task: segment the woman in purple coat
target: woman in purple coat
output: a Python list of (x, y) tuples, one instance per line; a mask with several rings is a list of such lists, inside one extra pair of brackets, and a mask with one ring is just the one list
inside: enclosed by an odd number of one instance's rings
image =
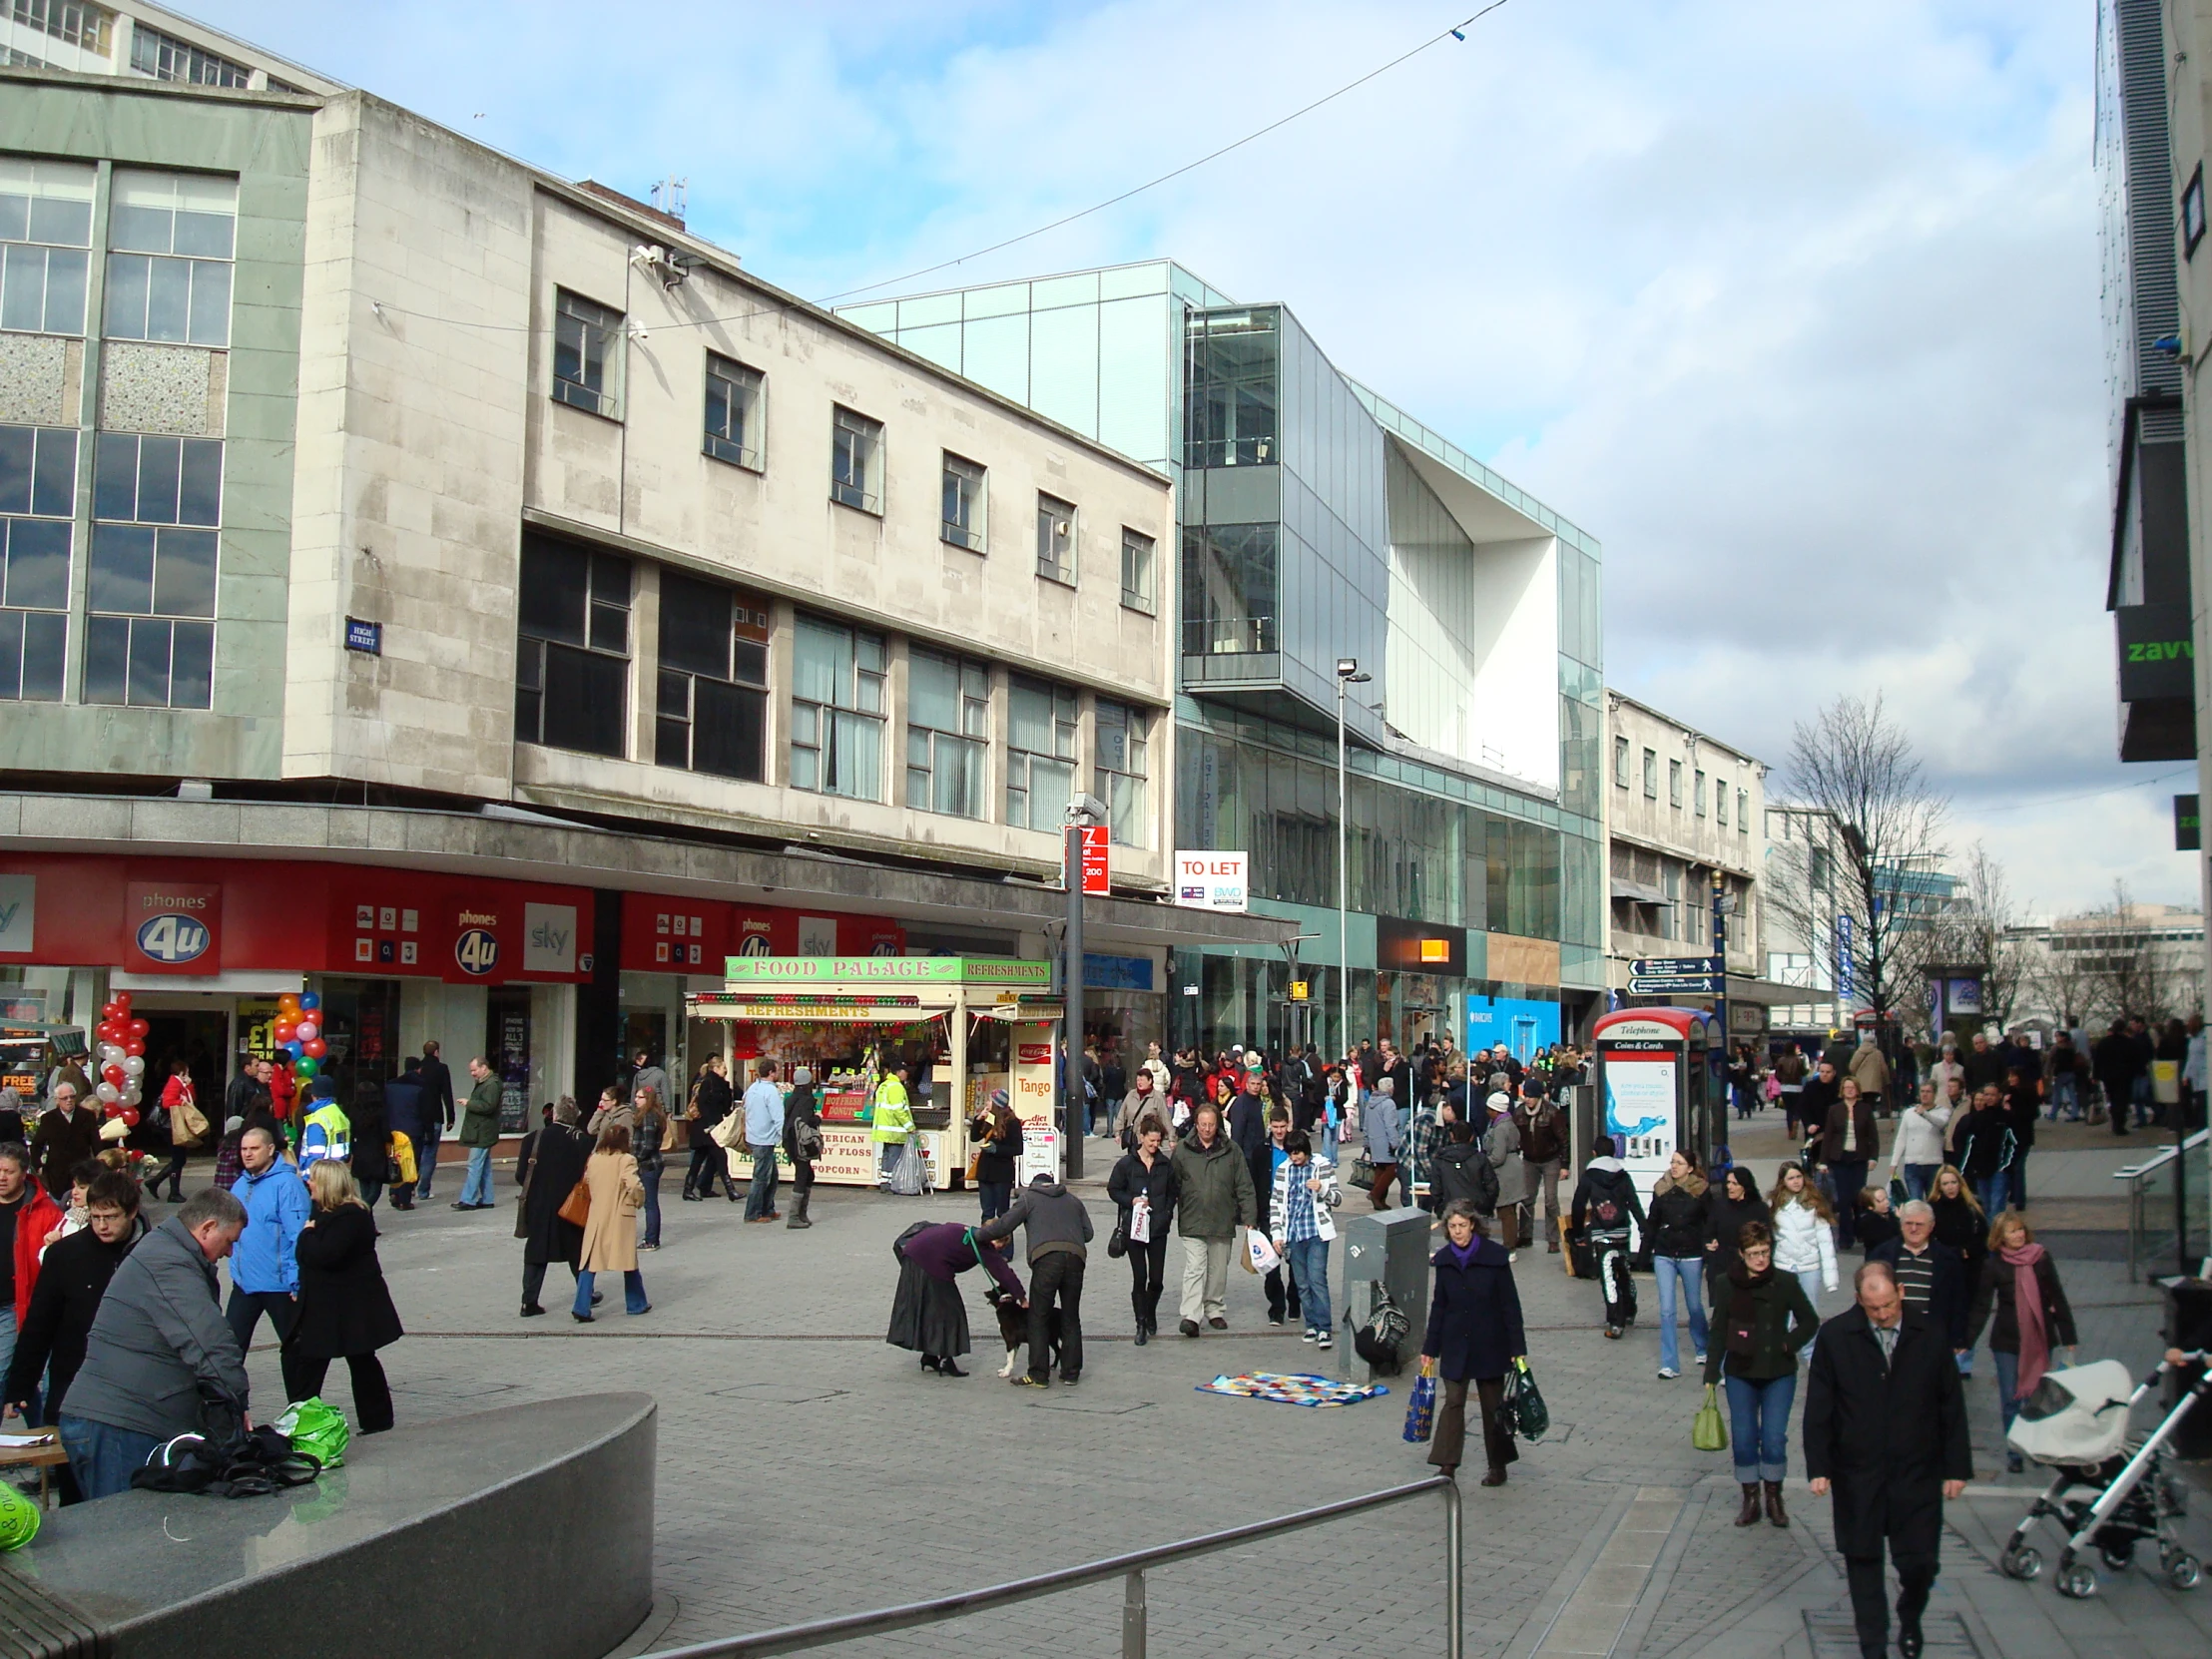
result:
[(1017, 1303), (1026, 1307), (1026, 1297), (1018, 1278), (1007, 1263), (1003, 1246), (977, 1243), (973, 1229), (959, 1223), (916, 1223), (898, 1236), (891, 1249), (902, 1266), (885, 1342), (920, 1355), (921, 1371), (956, 1379), (969, 1375), (955, 1365), (956, 1357), (970, 1352), (968, 1318), (954, 1277), (981, 1264)]
[(1454, 1475), (1463, 1450), (1467, 1391), (1471, 1382), (1476, 1390), (1488, 1469), (1481, 1483), (1488, 1487), (1505, 1484), (1507, 1464), (1518, 1458), (1513, 1436), (1499, 1423), (1504, 1373), (1527, 1353), (1522, 1314), (1506, 1250), (1482, 1235), (1480, 1218), (1467, 1201), (1452, 1201), (1444, 1211), (1445, 1244), (1431, 1259), (1433, 1282), (1431, 1309), (1421, 1350), (1423, 1375), (1442, 1376), (1445, 1385), (1435, 1420), (1429, 1462), (1446, 1475)]

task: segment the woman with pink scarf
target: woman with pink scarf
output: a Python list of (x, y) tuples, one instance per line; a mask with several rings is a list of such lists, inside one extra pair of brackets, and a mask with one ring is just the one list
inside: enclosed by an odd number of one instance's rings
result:
[[(1989, 1342), (1994, 1359), (2003, 1427), (2008, 1430), (2024, 1398), (2031, 1393), (2050, 1366), (2055, 1348), (2072, 1349), (2076, 1343), (2075, 1325), (2054, 1264), (2019, 1212), (2008, 1210), (1998, 1215), (1990, 1230), (1983, 1291), (1984, 1306), (1993, 1299), (1995, 1317)], [(2007, 1471), (2017, 1473), (2025, 1467), (2019, 1453), (2007, 1447)]]

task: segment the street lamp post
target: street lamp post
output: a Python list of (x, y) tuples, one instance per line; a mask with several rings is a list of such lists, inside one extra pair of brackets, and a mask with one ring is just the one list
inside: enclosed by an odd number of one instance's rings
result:
[(1346, 724), (1348, 686), (1372, 682), (1373, 676), (1360, 672), (1357, 658), (1339, 658), (1336, 665), (1337, 689), (1337, 751), (1339, 842), (1338, 851), (1338, 908), (1340, 959), (1340, 1030), (1337, 1048), (1340, 1054), (1350, 1050), (1349, 991), (1350, 966), (1349, 945), (1349, 876)]

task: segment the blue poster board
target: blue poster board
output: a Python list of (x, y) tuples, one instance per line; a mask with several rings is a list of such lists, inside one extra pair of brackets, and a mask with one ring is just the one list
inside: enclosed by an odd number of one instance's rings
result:
[(1496, 998), (1474, 993), (1466, 994), (1465, 1052), (1491, 1048), (1502, 1040), (1515, 1058), (1525, 1062), (1535, 1053), (1561, 1040), (1560, 1008), (1558, 1002)]

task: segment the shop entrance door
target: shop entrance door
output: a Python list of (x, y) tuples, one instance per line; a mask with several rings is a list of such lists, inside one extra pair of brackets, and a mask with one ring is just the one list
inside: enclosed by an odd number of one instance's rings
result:
[(532, 1033), (531, 988), (527, 985), (495, 988), (487, 993), (487, 1031), (485, 1053), (502, 1086), (500, 1128), (501, 1134), (520, 1134), (533, 1126), (529, 1095)]
[(202, 1106), (220, 1102), (228, 1082), (225, 1061), (229, 1040), (230, 1017), (223, 1008), (176, 1011), (147, 1009), (141, 1013), (149, 1025), (142, 1088), (146, 1104), (160, 1101), (163, 1088), (179, 1064), (188, 1065)]
[(341, 1108), (350, 1106), (365, 1088), (377, 1088), (397, 1075), (400, 985), (394, 980), (333, 978), (324, 980), (321, 989), (322, 1036), (329, 1049), (322, 1068), (331, 1076)]

